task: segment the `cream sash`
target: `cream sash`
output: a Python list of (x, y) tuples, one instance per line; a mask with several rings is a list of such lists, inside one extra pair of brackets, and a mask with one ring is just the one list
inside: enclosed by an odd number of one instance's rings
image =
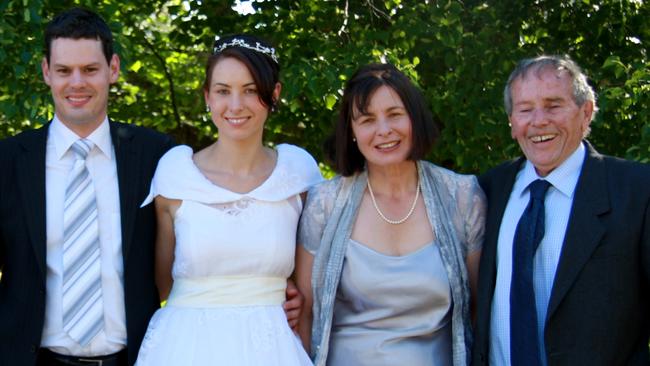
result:
[(188, 307), (214, 307), (268, 305), (281, 305), (285, 300), (286, 279), (279, 277), (251, 277), (229, 276), (219, 276), (190, 279), (182, 278), (174, 280), (173, 286), (167, 302), (167, 306)]

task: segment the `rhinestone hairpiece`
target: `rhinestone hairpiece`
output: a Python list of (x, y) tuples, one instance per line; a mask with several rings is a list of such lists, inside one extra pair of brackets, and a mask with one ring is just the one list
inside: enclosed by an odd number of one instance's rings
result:
[(278, 64), (278, 58), (275, 52), (275, 49), (271, 47), (266, 47), (257, 42), (254, 46), (249, 44), (244, 40), (239, 38), (235, 38), (229, 42), (224, 43), (218, 46), (215, 46), (213, 50), (213, 55), (223, 51), (225, 49), (231, 47), (241, 47), (253, 50), (269, 56)]

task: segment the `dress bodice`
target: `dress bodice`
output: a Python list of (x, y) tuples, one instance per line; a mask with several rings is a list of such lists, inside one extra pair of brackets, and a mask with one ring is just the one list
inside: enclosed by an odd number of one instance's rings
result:
[(193, 201), (184, 201), (178, 210), (174, 221), (176, 240), (175, 257), (172, 274), (174, 278), (191, 277), (256, 275), (260, 276), (274, 276), (287, 278), (293, 270), (296, 229), (299, 213), (287, 200), (276, 202), (251, 200), (239, 201), (242, 207), (237, 210), (218, 208)]
[(448, 278), (441, 261), (438, 245), (433, 242), (411, 253), (401, 256), (393, 256), (380, 253), (351, 239), (345, 255), (340, 283), (336, 296), (328, 366), (355, 365), (394, 365), (396, 360), (409, 365), (451, 365), (449, 349), (451, 345), (451, 295)]
[(277, 146), (278, 157), (273, 172), (261, 185), (247, 193), (237, 193), (214, 184), (204, 176), (192, 160), (193, 151), (188, 146), (178, 146), (171, 150), (161, 159), (152, 183), (152, 190), (147, 201), (158, 195), (183, 201), (174, 217), (174, 227), (176, 239), (175, 255), (172, 273), (174, 279), (219, 276), (267, 276), (287, 278), (293, 270), (296, 229), (302, 206), (299, 194), (322, 179), (315, 161), (306, 151), (295, 146), (283, 144)]

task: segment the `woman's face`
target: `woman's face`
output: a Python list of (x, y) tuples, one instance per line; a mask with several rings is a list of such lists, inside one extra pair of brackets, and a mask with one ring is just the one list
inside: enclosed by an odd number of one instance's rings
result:
[[(204, 94), (206, 103), (210, 108), (212, 119), (219, 131), (219, 139), (225, 139), (262, 141), (264, 123), (268, 117), (269, 109), (260, 100), (255, 82), (248, 68), (240, 61), (231, 57), (220, 59), (213, 68), (209, 88)], [(279, 98), (280, 86), (279, 82), (273, 94), (275, 99)]]
[(385, 86), (380, 86), (371, 97), (367, 109), (367, 113), (363, 114), (358, 110), (354, 109), (353, 119), (351, 124), (353, 135), (356, 139), (357, 146), (369, 165), (386, 166), (402, 163), (407, 160), (410, 154), (412, 145), (412, 123), (402, 101), (392, 88)]

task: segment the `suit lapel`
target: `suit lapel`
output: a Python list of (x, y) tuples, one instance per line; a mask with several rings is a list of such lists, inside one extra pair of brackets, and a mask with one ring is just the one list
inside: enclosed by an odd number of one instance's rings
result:
[(486, 220), (486, 234), (485, 243), (482, 254), (485, 258), (487, 264), (485, 276), (489, 278), (491, 282), (490, 289), (493, 290), (496, 279), (496, 257), (500, 227), (503, 217), (519, 167), (526, 160), (521, 158), (506, 166), (504, 170), (496, 173), (490, 185), (490, 190), (488, 198), (488, 214)]
[(479, 293), (477, 301), (477, 338), (483, 351), (487, 353), (489, 335), (491, 307), (496, 283), (498, 238), (503, 216), (519, 167), (525, 159), (519, 159), (496, 168), (480, 179), (482, 187), (485, 191), (488, 201), (488, 209), (486, 219), (486, 233), (481, 258), (479, 278)]
[(590, 144), (586, 143), (588, 151), (576, 189), (573, 204), (558, 266), (555, 277), (547, 314), (547, 322), (555, 311), (595, 249), (603, 236), (605, 231), (599, 217), (610, 209), (610, 205), (607, 187), (606, 167), (602, 158), (593, 148)]
[(134, 142), (134, 136), (132, 130), (123, 125), (112, 121), (110, 124), (111, 137), (115, 151), (117, 168), (119, 192), (123, 259), (126, 264), (128, 255), (132, 242), (132, 233), (138, 202), (137, 192), (139, 173), (138, 175), (139, 154)]
[(21, 200), (24, 204), (25, 221), (28, 233), (38, 265), (44, 276), (46, 272), (46, 218), (45, 207), (46, 203), (45, 184), (45, 174), (46, 166), (45, 162), (46, 146), (49, 124), (48, 124), (30, 134), (20, 143), (23, 151), (16, 160), (16, 184), (20, 193)]

